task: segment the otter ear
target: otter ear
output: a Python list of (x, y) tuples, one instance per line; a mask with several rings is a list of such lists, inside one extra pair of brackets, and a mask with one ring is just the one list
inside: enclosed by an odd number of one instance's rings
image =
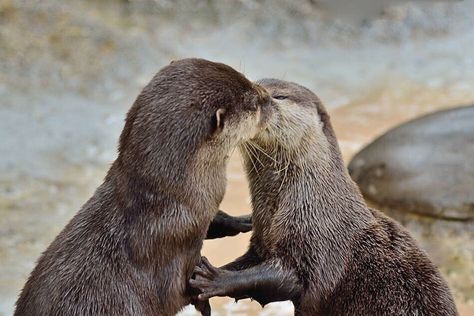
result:
[(212, 120), (212, 126), (213, 134), (215, 134), (219, 132), (223, 129), (224, 125), (226, 109), (224, 108), (219, 108), (215, 113)]

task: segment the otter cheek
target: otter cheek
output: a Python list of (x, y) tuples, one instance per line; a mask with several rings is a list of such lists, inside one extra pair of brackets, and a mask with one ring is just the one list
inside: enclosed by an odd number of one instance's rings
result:
[(256, 119), (256, 111), (255, 113), (251, 113), (247, 115), (242, 123), (239, 127), (239, 132), (241, 139), (245, 141), (249, 139), (253, 138), (258, 131), (258, 123)]
[(257, 128), (261, 128), (260, 127), (263, 123), (263, 117), (261, 107), (258, 107), (256, 112), (255, 115), (255, 120)]
[(274, 119), (276, 110), (271, 106), (265, 106), (261, 108), (261, 116), (259, 124), (260, 129), (263, 130), (267, 128), (270, 124), (273, 119)]
[(270, 117), (268, 108), (263, 108), (259, 107), (255, 114), (254, 119), (254, 125), (252, 129), (253, 133), (252, 132), (251, 138), (255, 138), (256, 137), (263, 132), (264, 132), (269, 125), (270, 121), (269, 119)]

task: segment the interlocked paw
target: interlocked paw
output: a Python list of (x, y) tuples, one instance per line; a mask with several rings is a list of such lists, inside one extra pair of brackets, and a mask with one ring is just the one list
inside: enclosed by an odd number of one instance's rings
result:
[(234, 236), (240, 233), (248, 232), (252, 230), (252, 219), (251, 215), (237, 216), (238, 217), (232, 216), (222, 211), (219, 211), (213, 220), (208, 230), (207, 234), (206, 239), (210, 239), (221, 238), (230, 236)]
[(243, 233), (248, 232), (252, 230), (252, 219), (251, 215), (243, 215), (245, 216), (234, 217), (234, 221), (229, 224), (230, 228), (237, 233)]
[(226, 290), (225, 283), (226, 275), (230, 272), (225, 270), (214, 267), (205, 257), (202, 257), (201, 262), (195, 267), (194, 272), (195, 278), (188, 281), (193, 288), (199, 289), (202, 292), (198, 295), (198, 299), (202, 301), (208, 300), (210, 298), (216, 296), (226, 296)]

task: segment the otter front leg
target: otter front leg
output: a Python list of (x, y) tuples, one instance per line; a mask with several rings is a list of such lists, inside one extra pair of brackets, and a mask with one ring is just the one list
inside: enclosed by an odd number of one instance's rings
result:
[(240, 233), (248, 232), (252, 230), (252, 226), (251, 215), (247, 215), (235, 217), (228, 214), (220, 210), (219, 210), (210, 225), (207, 234), (206, 239), (212, 239), (225, 237), (230, 236), (234, 236)]
[(266, 261), (261, 264), (248, 269), (237, 271), (230, 271), (213, 267), (204, 256), (201, 262), (195, 269), (196, 279), (190, 280), (190, 285), (198, 289), (202, 292), (198, 295), (199, 300), (207, 300), (214, 296), (228, 296), (236, 299), (251, 298), (256, 300), (263, 306), (271, 302), (290, 300), (294, 301), (298, 300), (302, 293), (303, 288), (294, 272), (286, 270), (276, 261)]
[(193, 299), (191, 304), (193, 305), (198, 312), (200, 312), (202, 316), (211, 316), (211, 309), (210, 305), (209, 300), (201, 301), (197, 299)]
[(221, 267), (221, 269), (234, 271), (247, 269), (257, 265), (263, 262), (263, 260), (258, 254), (253, 245), (251, 243), (250, 247), (246, 253), (232, 262), (225, 265)]

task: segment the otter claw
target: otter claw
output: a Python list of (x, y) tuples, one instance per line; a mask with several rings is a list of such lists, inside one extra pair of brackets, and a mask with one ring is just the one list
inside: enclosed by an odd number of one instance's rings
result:
[(194, 272), (195, 275), (200, 276), (206, 278), (212, 278), (213, 276), (213, 274), (207, 269), (203, 269), (199, 266), (196, 266), (193, 272)]
[(206, 269), (207, 271), (211, 272), (213, 276), (217, 275), (218, 271), (209, 261), (206, 257), (202, 256), (201, 258), (201, 262), (199, 266), (201, 268), (202, 264)]

